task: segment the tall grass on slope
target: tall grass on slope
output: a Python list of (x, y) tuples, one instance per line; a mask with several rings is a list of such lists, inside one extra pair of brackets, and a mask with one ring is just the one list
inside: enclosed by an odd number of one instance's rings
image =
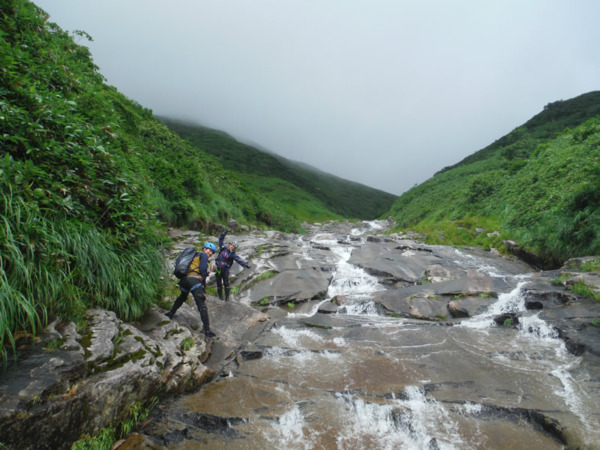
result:
[[(430, 242), (432, 236), (443, 243), (451, 245), (480, 245), (481, 234), (465, 232), (465, 228), (473, 230), (473, 226), (463, 224), (464, 221), (477, 223), (476, 228), (484, 228), (486, 232), (499, 231), (503, 240), (510, 239), (538, 255), (543, 268), (559, 268), (565, 260), (574, 257), (600, 254), (600, 132), (600, 118), (595, 117), (572, 129), (566, 129), (560, 133), (554, 133), (552, 138), (536, 146), (534, 151), (517, 161), (506, 158), (505, 148), (484, 158), (457, 165), (437, 174), (429, 180), (407, 192), (398, 199), (391, 211), (401, 227), (426, 234)], [(497, 248), (497, 236), (489, 242)]]
[(111, 243), (109, 237), (92, 226), (73, 221), (53, 221), (40, 214), (34, 205), (9, 192), (0, 193), (0, 354), (6, 363), (7, 357), (7, 347), (15, 351), (15, 333), (19, 330), (26, 330), (34, 333), (56, 316), (71, 320), (75, 320), (83, 315), (86, 309), (96, 306), (115, 311), (122, 319), (129, 320), (139, 317), (158, 297), (162, 289), (162, 278), (164, 274), (164, 260), (155, 242), (146, 242), (129, 248), (125, 251)]

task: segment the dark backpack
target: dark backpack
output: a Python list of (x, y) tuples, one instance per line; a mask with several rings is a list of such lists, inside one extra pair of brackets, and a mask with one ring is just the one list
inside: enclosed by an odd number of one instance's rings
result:
[(189, 271), (189, 267), (193, 259), (197, 254), (195, 247), (189, 247), (184, 249), (176, 259), (174, 265), (174, 270), (173, 274), (179, 279), (183, 278), (187, 275)]

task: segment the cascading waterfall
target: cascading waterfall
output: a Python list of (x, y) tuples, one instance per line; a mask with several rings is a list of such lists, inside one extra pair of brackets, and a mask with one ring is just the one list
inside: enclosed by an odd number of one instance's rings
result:
[[(390, 317), (374, 299), (374, 292), (389, 290), (364, 270), (348, 262), (354, 249), (371, 243), (362, 235), (380, 226), (377, 221), (341, 234), (323, 233), (285, 242), (285, 250), (304, 263), (313, 260), (332, 275), (325, 301), (307, 302), (302, 311), (273, 312), (281, 316), (252, 343), (262, 350), (262, 357), (228, 365), (229, 375), (208, 386), (185, 403), (209, 415), (228, 414), (235, 419), (230, 421), (230, 431), (198, 432), (197, 437), (186, 428), (186, 439), (207, 443), (207, 448), (324, 449), (424, 449), (509, 448), (526, 447), (552, 449), (565, 448), (560, 439), (540, 427), (540, 422), (550, 426), (554, 419), (567, 429), (576, 430), (576, 447), (598, 448), (600, 424), (593, 394), (600, 386), (580, 364), (581, 359), (570, 354), (553, 329), (539, 317), (538, 311), (527, 311), (523, 291), (526, 277), (504, 273), (492, 264), (493, 258), (478, 257), (444, 247), (434, 249), (434, 258), (441, 254), (455, 273), (471, 275), (516, 288), (503, 294), (484, 311), (475, 317), (446, 323)], [(520, 322), (499, 326), (493, 319), (504, 313), (516, 313)], [(318, 313), (321, 304), (337, 298), (337, 313)], [(222, 414), (223, 406), (210, 409), (210, 405), (235, 405)]]
[[(373, 440), (378, 440), (377, 446), (381, 448), (396, 448), (400, 442), (406, 448), (429, 448), (434, 439), (437, 448), (455, 448), (451, 441), (460, 447), (460, 437), (455, 433), (445, 434), (443, 439), (435, 439), (426, 429), (426, 424), (433, 423), (443, 424), (447, 419), (447, 414), (443, 406), (425, 397), (421, 389), (415, 386), (410, 386), (405, 389), (405, 394), (410, 400), (404, 406), (406, 412), (404, 414), (405, 428), (398, 428), (398, 420), (392, 420), (393, 406), (366, 404), (362, 399), (356, 398), (349, 394), (338, 394), (338, 398), (343, 399), (346, 412), (350, 413), (350, 421), (354, 436), (338, 436), (337, 441), (340, 448), (350, 448), (366, 436)], [(559, 338), (557, 332), (540, 319), (537, 314), (521, 316), (519, 328), (521, 339), (526, 339), (536, 354), (554, 353), (555, 357), (545, 370), (561, 382), (562, 389), (556, 390), (590, 434), (597, 434), (585, 416), (576, 382), (568, 371), (578, 364), (578, 359), (568, 353), (564, 344)], [(381, 288), (376, 278), (369, 275), (363, 270), (348, 263), (353, 248), (349, 246), (335, 246), (331, 240), (326, 243), (332, 246), (332, 252), (338, 257), (337, 268), (328, 292), (328, 299), (342, 294), (351, 298), (355, 301), (341, 309), (339, 313), (350, 315), (380, 316), (379, 312), (372, 302), (364, 302), (370, 294)], [(483, 332), (494, 324), (493, 318), (504, 313), (523, 313), (527, 311), (522, 290), (525, 281), (521, 281), (513, 291), (500, 295), (497, 302), (493, 303), (485, 312), (459, 325)], [(474, 256), (457, 251), (461, 265), (467, 269), (473, 269), (491, 277), (506, 278), (507, 276), (491, 265), (483, 263)], [(481, 405), (469, 403), (470, 412), (480, 409)], [(355, 236), (363, 234), (364, 230), (353, 230), (351, 234)], [(527, 280), (528, 275), (517, 275), (517, 279)], [(434, 420), (433, 415), (444, 418), (446, 420)], [(375, 436), (386, 436), (380, 440)], [(555, 367), (557, 359), (560, 365)]]
[[(504, 313), (520, 313), (519, 322), (517, 326), (518, 334), (512, 342), (507, 342), (506, 347), (515, 352), (520, 352), (522, 348), (528, 348), (528, 354), (519, 359), (519, 368), (523, 370), (523, 358), (527, 360), (531, 367), (526, 369), (552, 375), (560, 384), (556, 385), (554, 393), (563, 399), (568, 408), (579, 418), (588, 435), (595, 436), (600, 440), (600, 430), (596, 429), (597, 424), (591, 423), (585, 413), (586, 391), (581, 389), (580, 384), (581, 380), (586, 380), (585, 373), (578, 381), (573, 378), (571, 371), (580, 365), (580, 358), (569, 353), (564, 343), (559, 337), (559, 333), (539, 317), (539, 312), (529, 312), (525, 305), (525, 298), (522, 289), (525, 282), (521, 281), (511, 292), (500, 295), (497, 302), (493, 304), (483, 313), (469, 320), (464, 321), (457, 326), (475, 329), (481, 334), (487, 334), (487, 330), (494, 326), (493, 318)], [(506, 364), (514, 363), (504, 358), (500, 358)], [(587, 444), (592, 444), (589, 438)]]
[(332, 298), (338, 295), (345, 295), (355, 299), (368, 298), (370, 294), (382, 288), (379, 284), (376, 278), (368, 274), (362, 269), (356, 266), (349, 264), (348, 261), (352, 253), (352, 247), (332, 247), (332, 251), (337, 259), (335, 272), (331, 283), (328, 290), (327, 297)]
[[(426, 398), (423, 389), (416, 386), (407, 386), (402, 393), (402, 399), (394, 399), (391, 404), (380, 404), (368, 401), (350, 392), (334, 392), (335, 401), (331, 407), (335, 409), (335, 415), (343, 419), (342, 426), (335, 431), (335, 446), (340, 449), (369, 448), (395, 449), (399, 448), (412, 449), (424, 448), (453, 449), (461, 441), (460, 436), (452, 431), (452, 424), (442, 403)], [(333, 239), (322, 239), (317, 236), (312, 240), (330, 247), (336, 259), (336, 269), (327, 294), (328, 300), (342, 294), (350, 300), (338, 310), (338, 314), (348, 317), (357, 316), (368, 318), (371, 326), (377, 323), (381, 326), (398, 320), (384, 317), (368, 295), (382, 288), (376, 278), (368, 274), (362, 269), (348, 263), (353, 247), (349, 245), (339, 244)], [(316, 353), (309, 350), (311, 343), (323, 343), (323, 338), (313, 330), (295, 330), (282, 327), (274, 330), (284, 348), (277, 347), (270, 350), (267, 356), (274, 359), (291, 358), (303, 368), (313, 366), (316, 359), (328, 359), (329, 367), (344, 366), (344, 361), (340, 353), (320, 352)], [(314, 441), (307, 437), (307, 420), (298, 404), (294, 403), (288, 411), (272, 424), (273, 429), (270, 441), (284, 447), (313, 449)], [(346, 351), (353, 351), (344, 338), (337, 337), (332, 340), (334, 346)], [(351, 234), (355, 236), (363, 234), (365, 230), (353, 230)], [(377, 228), (377, 223), (373, 222), (370, 227)], [(435, 436), (443, 429), (443, 435)], [(292, 313), (289, 317), (298, 317)]]

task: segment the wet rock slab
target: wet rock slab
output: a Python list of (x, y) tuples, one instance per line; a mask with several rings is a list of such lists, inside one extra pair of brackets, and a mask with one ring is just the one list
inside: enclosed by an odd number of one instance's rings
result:
[(404, 287), (392, 288), (372, 294), (374, 299), (390, 312), (405, 317), (434, 320), (444, 319), (448, 317), (471, 317), (489, 306), (497, 297), (500, 293), (509, 291), (516, 286), (516, 281), (495, 277), (489, 277), (474, 273), (471, 277)]
[(470, 248), (460, 250), (445, 246), (430, 246), (412, 241), (404, 240), (396, 241), (386, 240), (379, 242), (370, 241), (354, 250), (348, 262), (362, 268), (371, 275), (383, 278), (383, 283), (387, 285), (401, 284), (406, 285), (424, 282), (424, 280), (435, 283), (449, 280), (465, 278), (482, 269), (508, 275), (532, 272), (532, 268), (526, 264), (514, 259), (501, 257), (492, 253)]

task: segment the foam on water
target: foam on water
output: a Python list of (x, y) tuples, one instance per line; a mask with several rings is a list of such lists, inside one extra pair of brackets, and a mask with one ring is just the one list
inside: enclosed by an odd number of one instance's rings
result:
[(338, 313), (339, 314), (351, 315), (356, 316), (363, 316), (378, 317), (382, 315), (376, 303), (372, 301), (368, 301), (364, 302), (359, 302), (351, 304), (344, 305), (339, 308)]
[[(554, 389), (554, 393), (562, 398), (569, 410), (578, 417), (586, 431), (586, 436), (599, 436), (597, 429), (597, 424), (592, 423), (585, 412), (585, 402), (587, 395), (572, 375), (572, 370), (580, 365), (580, 358), (569, 353), (557, 330), (539, 317), (539, 312), (533, 313), (527, 310), (525, 303), (525, 297), (521, 291), (524, 281), (519, 283), (513, 291), (499, 296), (498, 301), (493, 304), (483, 313), (469, 320), (463, 321), (459, 326), (471, 328), (484, 333), (492, 327), (497, 327), (492, 318), (505, 313), (518, 313), (518, 335), (505, 347), (513, 353), (507, 355), (495, 354), (494, 361), (513, 366), (518, 363), (518, 369), (536, 371), (552, 375), (559, 383)], [(529, 366), (521, 363), (528, 362)]]
[(337, 446), (344, 449), (363, 448), (402, 449), (428, 449), (432, 448), (447, 449), (459, 448), (461, 440), (459, 435), (455, 431), (456, 425), (451, 419), (441, 403), (426, 398), (422, 389), (415, 386), (408, 386), (405, 390), (404, 400), (399, 399), (390, 404), (369, 403), (348, 393), (337, 393), (338, 404), (341, 410), (340, 415), (348, 422), (336, 437)]
[(280, 327), (273, 330), (273, 333), (280, 336), (284, 344), (289, 348), (303, 348), (301, 341), (306, 340), (319, 342), (323, 342), (323, 338), (317, 333), (309, 329), (292, 329), (285, 327)]
[(376, 278), (368, 274), (361, 268), (348, 263), (353, 249), (352, 248), (337, 246), (339, 247), (332, 247), (332, 251), (337, 259), (335, 272), (327, 293), (327, 298), (332, 298), (338, 295), (343, 295), (357, 297), (367, 297), (372, 293), (382, 288)]
[(458, 265), (466, 269), (471, 269), (491, 277), (500, 278), (505, 278), (510, 275), (499, 272), (498, 268), (491, 265), (487, 263), (482, 259), (472, 255), (462, 252), (458, 249), (454, 249), (457, 255), (461, 259), (453, 261)]
[(459, 326), (484, 330), (494, 325), (494, 317), (505, 313), (516, 312), (521, 312), (526, 310), (525, 305), (525, 300), (520, 288), (526, 283), (522, 281), (510, 292), (500, 294), (497, 301), (490, 305), (486, 311), (470, 319), (462, 321)]
[(275, 448), (289, 448), (310, 449), (314, 448), (313, 444), (309, 436), (305, 436), (304, 430), (307, 426), (302, 412), (297, 404), (294, 404), (291, 409), (287, 411), (276, 420), (272, 422), (272, 432), (266, 435), (268, 441), (275, 445)]

